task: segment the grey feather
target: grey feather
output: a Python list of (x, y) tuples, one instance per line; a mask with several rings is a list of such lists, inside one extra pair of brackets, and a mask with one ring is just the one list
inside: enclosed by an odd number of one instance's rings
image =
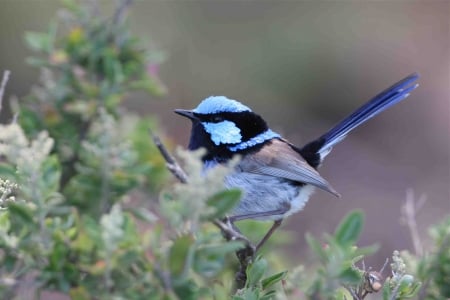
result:
[(243, 172), (245, 172), (283, 178), (301, 183), (310, 184), (331, 193), (339, 198), (340, 196), (338, 192), (312, 167), (296, 152), (286, 143), (284, 141), (275, 139), (269, 147), (264, 147), (258, 152), (253, 155), (244, 158), (239, 165), (239, 169)]

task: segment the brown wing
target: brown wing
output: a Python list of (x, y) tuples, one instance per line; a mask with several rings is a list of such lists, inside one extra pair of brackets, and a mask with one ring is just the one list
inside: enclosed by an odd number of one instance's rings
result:
[(252, 173), (284, 178), (297, 182), (310, 184), (340, 197), (340, 196), (330, 184), (296, 152), (285, 141), (274, 139), (270, 145), (264, 147), (258, 152), (254, 154), (246, 156), (239, 165), (242, 171)]

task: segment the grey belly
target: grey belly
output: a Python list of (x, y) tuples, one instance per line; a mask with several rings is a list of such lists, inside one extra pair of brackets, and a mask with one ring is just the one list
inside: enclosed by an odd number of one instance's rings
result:
[[(232, 212), (232, 216), (250, 215), (255, 214), (251, 219), (268, 220), (275, 220), (283, 218), (302, 209), (306, 203), (313, 190), (313, 186), (301, 186), (295, 185), (291, 182), (282, 178), (271, 176), (249, 173), (245, 173), (238, 172), (227, 176), (225, 183), (228, 188), (236, 187), (241, 189), (243, 193), (242, 199)], [(276, 214), (271, 216), (259, 217), (256, 215), (266, 212), (280, 210), (287, 210), (282, 214)]]

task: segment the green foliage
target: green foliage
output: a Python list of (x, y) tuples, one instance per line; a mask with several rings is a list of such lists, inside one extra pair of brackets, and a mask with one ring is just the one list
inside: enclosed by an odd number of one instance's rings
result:
[[(39, 57), (30, 58), (29, 63), (42, 69), (41, 84), (35, 87), (27, 98), (27, 106), (17, 108), (20, 123), (27, 134), (33, 136), (45, 129), (54, 140), (55, 144), (53, 152), (57, 154), (63, 171), (61, 181), (62, 191), (67, 200), (82, 207), (89, 213), (94, 212), (98, 214), (109, 206), (104, 199), (113, 197), (117, 199), (143, 180), (155, 180), (146, 183), (154, 187), (161, 183), (164, 163), (160, 160), (150, 159), (142, 153), (156, 153), (152, 144), (137, 141), (147, 140), (150, 123), (140, 120), (129, 121), (130, 117), (125, 116), (120, 106), (132, 89), (143, 89), (155, 95), (160, 95), (165, 91), (153, 69), (157, 67), (158, 61), (148, 59), (157, 55), (147, 52), (136, 37), (131, 34), (124, 22), (120, 22), (122, 11), (119, 6), (112, 16), (104, 18), (72, 1), (65, 1), (65, 10), (60, 13), (61, 18), (51, 23), (47, 33), (29, 32), (25, 35), (25, 40), (31, 49), (39, 53)], [(96, 202), (84, 200), (88, 198), (103, 199), (96, 203), (101, 205), (94, 211), (89, 208)], [(112, 195), (104, 194), (111, 187), (118, 187), (119, 193)], [(93, 174), (109, 174), (108, 179), (101, 175), (93, 179)]]
[(406, 273), (406, 265), (401, 257), (399, 251), (394, 251), (391, 264), (392, 276), (386, 280), (383, 290), (383, 299), (408, 299), (414, 297), (418, 293), (421, 283), (415, 279), (413, 275)]
[(363, 270), (359, 270), (355, 264), (365, 256), (373, 253), (377, 250), (375, 246), (360, 248), (356, 247), (355, 244), (362, 230), (363, 222), (363, 214), (359, 211), (355, 211), (348, 214), (339, 225), (333, 236), (327, 235), (325, 237), (326, 244), (322, 244), (316, 239), (309, 234), (305, 237), (310, 247), (317, 256), (320, 262), (320, 266), (310, 288), (307, 292), (313, 298), (319, 295), (324, 295), (330, 298), (335, 294), (336, 290), (343, 286), (355, 289), (363, 280)]
[(422, 286), (421, 290), (415, 290), (415, 285), (408, 285), (409, 281), (407, 277), (405, 285), (410, 286), (410, 290), (414, 292), (414, 295), (418, 293), (421, 299), (443, 299), (450, 298), (450, 290), (449, 286), (450, 278), (450, 216), (447, 216), (444, 220), (430, 228), (429, 232), (432, 242), (433, 247), (423, 256), (416, 256), (407, 251), (400, 252), (400, 258), (410, 262), (411, 266), (407, 268), (414, 276), (418, 281), (422, 282)]
[[(226, 242), (212, 222), (225, 216), (240, 199), (241, 190), (225, 190), (223, 181), (238, 160), (203, 173), (200, 151), (193, 153), (179, 150), (178, 155), (188, 176), (188, 184), (167, 182), (165, 162), (149, 137), (149, 130), (155, 131), (156, 121), (150, 117), (140, 119), (124, 111), (120, 105), (134, 89), (143, 89), (155, 96), (162, 94), (165, 90), (155, 72), (158, 62), (149, 59), (160, 55), (145, 51), (139, 40), (129, 32), (123, 16), (128, 1), (120, 1), (111, 16), (103, 17), (75, 1), (64, 0), (65, 10), (58, 14), (65, 17), (51, 23), (47, 32), (28, 32), (24, 41), (39, 55), (27, 61), (41, 70), (41, 83), (33, 88), (24, 105), (13, 108), (19, 117), (17, 122), (0, 126), (0, 285), (0, 299), (20, 299), (23, 291), (37, 299), (45, 299), (45, 292), (50, 291), (66, 295), (73, 299), (308, 299), (364, 299), (368, 294), (382, 290), (383, 299), (407, 299), (418, 295), (425, 299), (441, 299), (449, 296), (450, 257), (449, 248), (450, 218), (431, 229), (434, 246), (424, 258), (401, 252), (394, 252), (390, 278), (385, 281), (380, 273), (365, 269), (361, 261), (376, 250), (375, 246), (357, 247), (358, 239), (363, 229), (363, 214), (359, 211), (350, 212), (339, 225), (334, 234), (319, 239), (307, 234), (306, 239), (317, 260), (309, 266), (286, 267), (287, 263), (270, 243), (277, 242), (277, 246), (291, 239), (287, 232), (279, 231), (258, 256), (252, 259), (246, 271), (247, 279), (245, 287), (236, 290), (233, 283), (238, 264), (233, 254), (244, 246), (240, 241)], [(239, 225), (242, 232), (253, 240), (261, 237), (270, 224), (248, 221)], [(163, 187), (159, 197), (154, 194)]]

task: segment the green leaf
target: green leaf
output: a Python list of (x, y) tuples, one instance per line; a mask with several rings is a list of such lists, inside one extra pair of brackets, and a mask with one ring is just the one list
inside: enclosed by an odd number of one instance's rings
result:
[(243, 293), (239, 293), (241, 294), (239, 296), (235, 296), (234, 295), (233, 300), (258, 300), (260, 299), (259, 295), (259, 291), (258, 289), (254, 289), (248, 288), (243, 290)]
[(10, 228), (10, 224), (9, 213), (8, 211), (0, 211), (0, 232), (8, 232)]
[(171, 274), (177, 277), (182, 280), (182, 278), (188, 270), (191, 263), (192, 258), (192, 253), (191, 248), (194, 242), (192, 235), (185, 235), (176, 239), (170, 250), (169, 257), (169, 267)]
[(266, 278), (262, 280), (262, 288), (265, 289), (269, 288), (272, 286), (285, 278), (287, 274), (287, 271), (283, 271), (283, 272), (278, 273)]
[(78, 286), (78, 287), (70, 289), (69, 294), (72, 300), (87, 300), (91, 299), (91, 298), (87, 290), (82, 286)]
[(262, 300), (266, 300), (277, 299), (275, 298), (277, 293), (275, 290), (271, 290), (267, 292), (259, 299)]
[(361, 280), (361, 274), (355, 269), (350, 267), (341, 271), (339, 275), (339, 279), (342, 283), (349, 284), (358, 284)]
[(175, 286), (174, 289), (175, 293), (180, 297), (176, 299), (196, 300), (198, 299), (198, 288), (194, 281), (192, 280), (188, 280), (183, 283), (183, 284)]
[(228, 254), (236, 251), (242, 248), (243, 246), (243, 242), (239, 241), (228, 241), (230, 242), (226, 242), (218, 244), (207, 244), (203, 245), (197, 249), (197, 251), (196, 255), (209, 256), (219, 257), (220, 256), (224, 256)]
[(319, 260), (323, 263), (325, 263), (328, 261), (328, 257), (326, 252), (324, 248), (320, 243), (320, 242), (313, 237), (310, 233), (306, 233), (306, 235), (305, 237), (308, 244), (310, 248), (314, 253), (314, 254), (318, 256)]
[(52, 155), (45, 160), (42, 165), (41, 169), (42, 175), (41, 180), (41, 184), (43, 189), (43, 193), (47, 196), (59, 190), (60, 179), (61, 173), (61, 167), (56, 155)]
[(205, 277), (211, 277), (216, 275), (223, 270), (226, 262), (225, 258), (227, 254), (234, 252), (240, 249), (244, 246), (242, 242), (236, 241), (231, 241), (218, 244), (209, 244), (203, 245), (197, 249), (195, 253), (193, 267), (195, 271)]
[(13, 166), (9, 164), (4, 162), (0, 162), (0, 177), (3, 179), (9, 179), (15, 181), (17, 180), (17, 175), (16, 168)]
[(362, 211), (356, 210), (349, 213), (339, 225), (335, 232), (334, 236), (337, 243), (341, 245), (345, 245), (352, 244), (356, 242), (362, 230), (363, 225), (364, 221), (364, 217)]
[(49, 34), (38, 32), (26, 32), (25, 35), (25, 41), (28, 46), (33, 50), (38, 51), (48, 52), (50, 49), (50, 45), (51, 39), (49, 35)]
[(247, 269), (247, 281), (246, 285), (249, 287), (257, 285), (266, 272), (268, 265), (267, 261), (264, 259), (260, 257), (258, 257)]
[(418, 291), (421, 285), (419, 282), (415, 281), (414, 277), (412, 275), (406, 274), (405, 273), (400, 280), (398, 288), (398, 295), (402, 298), (410, 298), (414, 296)]
[(379, 246), (377, 244), (369, 246), (355, 249), (354, 248), (353, 257), (353, 261), (354, 263), (361, 260), (362, 259), (366, 256), (373, 254), (379, 249)]
[(13, 217), (17, 217), (23, 222), (26, 224), (34, 224), (33, 213), (31, 210), (26, 204), (14, 202), (8, 202), (8, 207), (10, 214), (11, 218)]
[(241, 190), (237, 189), (228, 189), (230, 190), (225, 190), (217, 193), (210, 197), (207, 201), (207, 205), (215, 208), (215, 212), (208, 216), (208, 219), (213, 219), (222, 217), (238, 203), (241, 197)]
[(387, 300), (390, 299), (391, 293), (390, 283), (390, 279), (388, 278), (387, 278), (384, 283), (383, 287), (382, 296), (383, 300)]

